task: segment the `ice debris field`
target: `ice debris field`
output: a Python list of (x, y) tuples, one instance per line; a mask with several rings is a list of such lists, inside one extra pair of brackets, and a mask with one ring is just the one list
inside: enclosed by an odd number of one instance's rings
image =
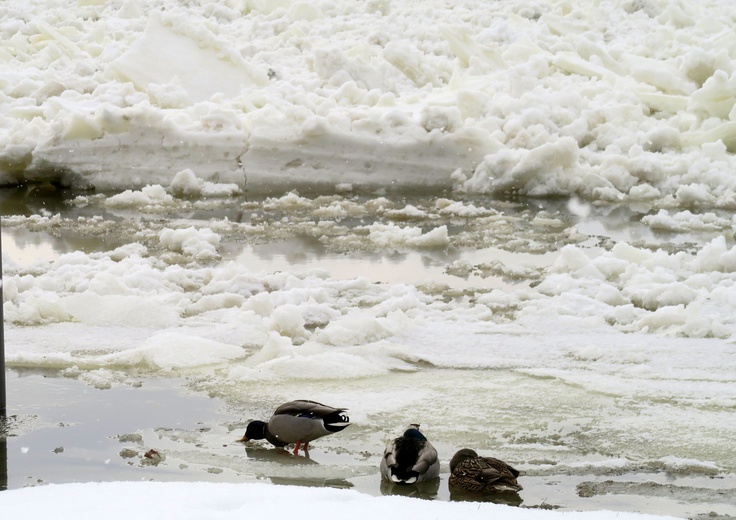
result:
[(169, 0), (78, 0), (5, 0), (0, 7), (0, 180), (4, 184), (42, 180), (103, 189), (123, 189), (158, 184), (168, 187), (176, 174), (188, 168), (202, 181), (231, 185), (254, 192), (288, 188), (447, 188), (476, 193), (517, 193), (533, 195), (572, 195), (595, 201), (646, 201), (666, 207), (736, 207), (736, 32), (733, 5), (727, 0), (665, 0), (455, 2), (395, 0), (341, 1), (243, 0), (184, 2)]

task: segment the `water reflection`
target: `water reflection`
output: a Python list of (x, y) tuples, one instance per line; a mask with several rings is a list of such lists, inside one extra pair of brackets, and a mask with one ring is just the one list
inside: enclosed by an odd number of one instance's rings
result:
[(62, 212), (69, 209), (67, 202), (74, 194), (69, 190), (62, 190), (54, 188), (53, 186), (44, 184), (45, 185), (34, 185), (26, 187), (12, 188), (4, 188), (0, 189), (0, 203), (2, 207), (2, 213), (5, 215), (24, 215), (28, 216), (32, 215), (51, 214)]
[[(276, 463), (282, 466), (294, 466), (295, 468), (314, 467), (320, 466), (319, 463), (310, 458), (308, 452), (303, 455), (294, 455), (291, 452), (281, 448), (271, 448), (253, 447), (245, 446), (246, 458), (261, 462)], [(266, 477), (274, 484), (281, 485), (295, 485), (307, 487), (325, 487), (345, 489), (352, 488), (353, 484), (345, 479), (341, 478), (321, 477), (315, 475), (307, 477), (296, 477), (270, 476)]]
[(450, 500), (461, 502), (488, 502), (512, 506), (520, 506), (523, 500), (517, 492), (509, 491), (503, 492), (487, 493), (473, 492), (456, 488), (450, 485)]
[(280, 448), (269, 448), (250, 446), (245, 446), (245, 451), (247, 458), (263, 462), (276, 462), (281, 464), (294, 465), (319, 465), (319, 463), (311, 459), (308, 451), (302, 455), (295, 455), (286, 449)]
[(268, 477), (273, 484), (280, 485), (296, 485), (304, 487), (325, 487), (341, 489), (348, 489), (353, 487), (353, 484), (344, 479), (338, 478), (327, 478), (323, 479), (315, 478), (300, 478), (278, 477)]
[(405, 485), (401, 485), (381, 478), (380, 490), (382, 495), (394, 495), (418, 498), (429, 500), (433, 500), (437, 498), (441, 479), (437, 478), (429, 481), (421, 482), (417, 484)]

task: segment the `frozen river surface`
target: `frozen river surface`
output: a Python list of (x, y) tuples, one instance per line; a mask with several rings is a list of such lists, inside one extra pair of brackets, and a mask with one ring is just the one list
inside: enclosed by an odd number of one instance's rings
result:
[[(401, 492), (381, 485), (378, 464), (385, 442), (411, 422), (419, 422), (440, 453), (443, 465), (439, 486), (410, 491), (420, 496), (448, 501), (448, 458), (464, 446), (506, 460), (521, 470), (524, 490), (509, 502), (526, 507), (647, 512), (687, 517), (736, 515), (735, 388), (733, 220), (728, 213), (655, 212), (646, 208), (585, 205), (566, 201), (505, 201), (430, 194), (415, 198), (339, 195), (187, 200), (171, 198), (152, 188), (115, 195), (4, 191), (3, 235), (9, 408), (8, 487), (15, 488), (43, 483), (110, 480), (165, 480), (254, 481), (354, 488), (374, 495)], [(297, 457), (255, 442), (245, 447), (234, 442), (250, 419), (266, 419), (279, 403), (298, 397), (349, 407), (353, 425), (342, 433), (313, 442), (310, 458)], [(155, 448), (165, 458), (156, 464), (144, 454)]]

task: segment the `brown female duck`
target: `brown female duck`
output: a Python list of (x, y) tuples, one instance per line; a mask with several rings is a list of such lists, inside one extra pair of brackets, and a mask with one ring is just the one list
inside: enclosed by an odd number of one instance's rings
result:
[(460, 449), (452, 458), (450, 462), (450, 471), (449, 486), (460, 489), (473, 492), (486, 492), (493, 493), (505, 491), (517, 492), (523, 489), (517, 481), (518, 471), (506, 463), (496, 458), (479, 456), (473, 449)]

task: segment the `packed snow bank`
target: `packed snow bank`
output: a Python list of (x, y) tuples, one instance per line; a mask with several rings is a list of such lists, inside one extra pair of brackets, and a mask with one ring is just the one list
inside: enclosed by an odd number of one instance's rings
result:
[(349, 185), (355, 189), (446, 188), (478, 193), (518, 193), (543, 196), (575, 194), (588, 200), (653, 202), (667, 208), (736, 207), (736, 94), (736, 24), (729, 1), (634, 2), (554, 1), (545, 3), (468, 1), (450, 4), (423, 1), (269, 2), (239, 0), (182, 4), (173, 0), (123, 0), (73, 3), (42, 0), (5, 0), (0, 6), (0, 184), (46, 181), (105, 189), (139, 188), (149, 184), (169, 185), (177, 173), (190, 168), (202, 181), (235, 185), (250, 191), (326, 189)]
[(356, 520), (381, 518), (390, 519), (413, 517), (485, 519), (492, 515), (514, 520), (529, 520), (562, 518), (596, 520), (633, 520), (664, 519), (669, 517), (605, 511), (587, 512), (558, 512), (517, 508), (495, 504), (467, 502), (461, 503), (430, 501), (404, 497), (375, 497), (348, 490), (340, 490), (259, 484), (120, 482), (104, 483), (53, 485), (6, 491), (0, 494), (0, 510), (5, 518), (37, 518), (52, 517), (58, 520), (82, 520), (99, 518), (101, 512), (110, 520), (135, 518), (139, 520), (167, 518), (188, 518), (225, 520), (252, 517), (319, 519), (329, 516), (351, 518)]

